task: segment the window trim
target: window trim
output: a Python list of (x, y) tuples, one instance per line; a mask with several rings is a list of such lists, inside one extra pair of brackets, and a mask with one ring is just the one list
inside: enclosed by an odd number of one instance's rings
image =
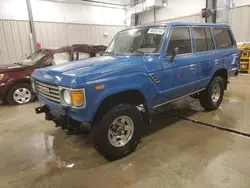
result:
[[(224, 50), (231, 49), (235, 47), (234, 39), (230, 28), (228, 27), (222, 27), (216, 26), (218, 27), (213, 27), (213, 32), (214, 40), (216, 47), (217, 50)], [(232, 47), (228, 48), (219, 48), (217, 44), (216, 39), (215, 33), (214, 30), (217, 29), (224, 29), (228, 30), (232, 44)]]
[[(193, 33), (193, 28), (201, 27), (205, 29), (208, 28), (212, 37), (212, 40), (214, 45), (214, 49), (212, 50), (210, 50), (199, 52), (196, 51), (197, 49), (196, 50), (196, 45), (195, 43), (195, 52), (193, 53), (205, 53), (215, 51), (218, 49), (216, 45), (215, 39), (213, 34), (214, 34), (212, 31), (211, 27), (209, 26), (204, 26), (200, 25), (202, 26), (192, 26), (192, 31)], [(195, 40), (194, 33), (193, 34), (193, 38), (195, 42)]]
[(191, 53), (180, 54), (176, 55), (176, 57), (180, 56), (184, 56), (194, 54), (193, 45), (192, 35), (191, 30), (189, 25), (185, 26), (172, 26), (171, 30), (169, 34), (167, 46), (164, 56), (166, 57), (170, 57), (172, 56), (167, 56), (167, 52), (169, 45), (170, 40), (172, 33), (173, 29), (178, 28), (188, 28), (189, 32), (190, 39), (191, 43)]

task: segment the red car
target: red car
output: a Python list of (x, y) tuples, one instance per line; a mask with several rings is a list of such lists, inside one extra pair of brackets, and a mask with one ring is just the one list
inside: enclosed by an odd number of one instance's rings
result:
[(35, 95), (32, 91), (30, 83), (30, 76), (35, 69), (59, 64), (68, 62), (97, 56), (106, 50), (106, 46), (97, 46), (77, 44), (76, 45), (68, 46), (53, 50), (49, 49), (43, 49), (36, 52), (31, 55), (21, 62), (7, 65), (0, 65), (0, 100), (5, 101), (9, 104), (13, 105), (20, 104), (25, 104), (31, 102), (35, 99)]

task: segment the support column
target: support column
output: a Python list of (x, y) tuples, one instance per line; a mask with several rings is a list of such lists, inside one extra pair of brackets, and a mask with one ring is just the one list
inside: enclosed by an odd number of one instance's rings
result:
[(217, 23), (225, 23), (229, 24), (230, 10), (230, 5), (231, 1), (229, 0), (217, 0)]
[(30, 28), (31, 32), (30, 36), (31, 42), (31, 49), (33, 50), (31, 50), (33, 54), (36, 50), (37, 52), (37, 46), (36, 35), (34, 22), (32, 10), (31, 4), (31, 0), (26, 0), (27, 4), (28, 13), (29, 17)]
[(205, 22), (208, 23), (216, 23), (216, 17), (217, 3), (216, 5), (217, 1), (216, 3), (217, 0), (206, 0), (206, 8), (211, 10), (211, 11), (215, 13), (213, 13), (208, 17), (206, 17)]

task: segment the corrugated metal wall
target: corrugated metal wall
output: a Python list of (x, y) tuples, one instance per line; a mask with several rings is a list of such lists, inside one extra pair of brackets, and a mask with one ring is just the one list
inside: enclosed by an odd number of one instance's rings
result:
[[(37, 38), (37, 42), (41, 42), (43, 48), (44, 47), (58, 47), (66, 45), (77, 44), (98, 44), (108, 45), (111, 40), (117, 32), (125, 28), (126, 27), (120, 26), (97, 25), (72, 24), (66, 23), (54, 23), (40, 22), (36, 22), (35, 25)], [(108, 34), (108, 36), (104, 36), (104, 32)]]
[(31, 53), (30, 44), (29, 34), (30, 32), (29, 22), (25, 21), (18, 21), (0, 20), (0, 64), (7, 64), (17, 62), (24, 58)]
[[(94, 25), (73, 24), (67, 23), (56, 23), (40, 22), (36, 22), (35, 25), (37, 37), (37, 42), (41, 43), (42, 47), (47, 48), (59, 47), (67, 45), (76, 44), (98, 44), (107, 45), (118, 31), (119, 31), (125, 28), (122, 26)], [(30, 22), (26, 21), (0, 20), (0, 64), (8, 64), (20, 61), (27, 56), (31, 54), (30, 35), (29, 37), (30, 30), (29, 23)], [(104, 36), (104, 32), (108, 34), (108, 36)]]
[[(43, 47), (47, 48), (56, 47), (78, 43), (97, 44), (102, 44), (107, 45), (111, 40), (116, 33), (124, 28), (124, 26), (93, 25), (62, 23), (35, 22), (37, 38), (37, 42), (41, 43)], [(0, 64), (7, 64), (17, 62), (23, 59), (31, 53), (29, 33), (30, 33), (29, 23), (30, 22), (26, 21), (0, 20)], [(235, 35), (238, 42), (250, 41), (250, 24), (249, 20), (250, 16), (250, 6), (244, 6), (242, 7), (238, 7), (233, 9), (229, 9), (229, 24), (231, 25)], [(185, 17), (168, 20), (162, 20), (157, 22), (172, 21), (177, 21), (194, 22), (203, 23), (204, 21), (199, 14)], [(108, 35), (106, 38), (103, 33), (107, 33)]]
[(245, 42), (250, 41), (250, 20), (249, 22), (250, 16), (250, 6), (242, 6), (244, 7), (240, 7), (228, 10), (229, 12), (229, 23), (231, 26), (236, 38), (237, 42)]

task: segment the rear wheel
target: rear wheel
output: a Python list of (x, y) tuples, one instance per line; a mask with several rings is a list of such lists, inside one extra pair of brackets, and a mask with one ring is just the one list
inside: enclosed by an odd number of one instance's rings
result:
[(209, 85), (205, 90), (200, 92), (200, 98), (199, 96), (200, 103), (204, 109), (209, 111), (217, 109), (220, 105), (223, 99), (224, 93), (224, 82), (222, 78), (223, 77), (217, 76), (215, 77), (214, 77), (212, 81), (211, 81)]
[(10, 88), (7, 94), (7, 100), (8, 104), (13, 105), (20, 105), (28, 103), (34, 101), (36, 95), (32, 94), (32, 90), (30, 85), (26, 83), (20, 83), (15, 85)]
[(106, 114), (103, 117), (99, 124), (93, 127), (93, 141), (98, 152), (103, 155), (106, 159), (111, 160), (115, 160), (123, 157), (128, 155), (133, 152), (136, 148), (141, 138), (141, 134), (142, 118), (140, 111), (134, 106), (129, 104), (121, 104), (114, 107)]

